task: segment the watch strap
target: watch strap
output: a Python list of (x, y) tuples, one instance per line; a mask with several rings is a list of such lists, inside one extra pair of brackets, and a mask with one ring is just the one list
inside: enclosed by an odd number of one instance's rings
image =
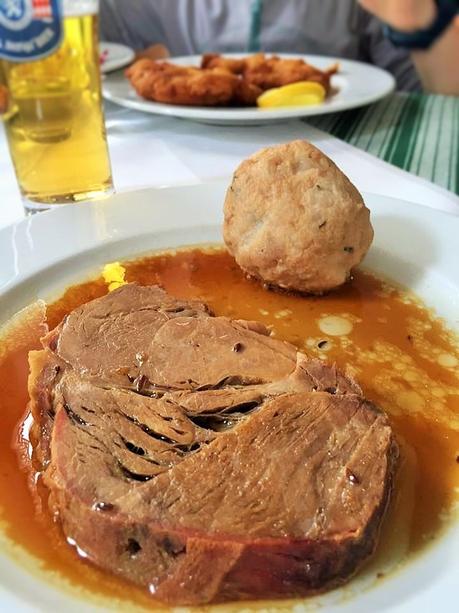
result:
[(433, 23), (427, 28), (411, 32), (405, 32), (394, 29), (387, 25), (384, 26), (384, 33), (395, 46), (415, 50), (424, 50), (428, 49), (450, 24), (458, 13), (459, 7), (457, 0), (436, 0), (437, 10), (437, 14)]

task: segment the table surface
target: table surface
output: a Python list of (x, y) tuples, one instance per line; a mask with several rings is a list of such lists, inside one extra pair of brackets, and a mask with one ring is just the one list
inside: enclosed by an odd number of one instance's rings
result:
[(311, 119), (309, 123), (400, 168), (431, 181), (459, 195), (459, 97), (422, 94), (416, 93), (410, 94), (396, 93), (375, 104), (361, 108)]
[[(240, 161), (261, 147), (300, 138), (309, 139), (331, 157), (361, 190), (397, 197), (459, 213), (459, 132), (459, 98), (421, 94), (404, 94), (396, 93), (373, 105), (345, 112), (283, 123), (259, 126), (225, 127), (204, 125), (177, 119), (135, 112), (106, 102), (106, 123), (116, 190), (121, 191), (143, 187), (188, 184), (230, 176)], [(0, 128), (0, 227), (21, 218), (23, 212), (4, 133)]]

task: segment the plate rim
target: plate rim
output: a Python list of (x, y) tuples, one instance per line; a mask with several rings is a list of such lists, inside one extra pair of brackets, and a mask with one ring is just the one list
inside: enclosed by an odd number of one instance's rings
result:
[[(64, 224), (69, 227), (80, 222), (86, 222), (88, 227), (92, 227), (92, 220), (97, 223), (97, 220), (104, 219), (104, 223), (111, 222), (111, 212), (128, 205), (128, 202), (136, 202), (145, 198), (152, 198), (159, 193), (171, 195), (196, 191), (198, 194), (201, 190), (204, 194), (208, 191), (219, 190), (224, 194), (230, 182), (230, 177), (202, 182), (171, 186), (146, 187), (114, 193), (107, 198), (90, 203), (66, 204), (54, 209), (44, 211), (39, 214), (22, 218), (0, 228), (0, 260), (5, 261), (8, 256), (17, 261), (19, 253), (15, 238), (20, 235), (28, 244), (32, 253), (34, 249), (33, 233), (36, 232), (38, 236), (57, 224)], [(362, 191), (362, 195), (365, 202), (371, 201), (397, 207), (401, 212), (414, 211), (417, 217), (425, 218), (430, 223), (437, 225), (443, 220), (448, 222), (445, 226), (445, 231), (459, 234), (459, 215), (447, 211), (434, 209), (414, 202), (370, 192)], [(6, 279), (5, 267), (0, 267), (0, 299), (21, 281), (20, 263), (15, 261), (15, 275)], [(99, 246), (92, 243), (81, 245), (84, 250)], [(105, 228), (105, 236), (99, 241), (114, 239), (115, 235), (110, 237)], [(37, 257), (35, 262), (36, 268), (40, 271), (42, 264)], [(48, 266), (58, 263), (59, 259), (54, 257)], [(91, 240), (90, 236), (85, 236), (83, 240)], [(71, 245), (72, 236), (67, 245)], [(370, 213), (373, 212), (369, 203)], [(216, 206), (215, 211), (220, 209)]]
[[(51, 210), (44, 211), (39, 214), (22, 218), (0, 228), (0, 254), (3, 262), (9, 255), (16, 260), (18, 256), (18, 247), (15, 243), (18, 234), (26, 239), (32, 252), (34, 248), (33, 232), (38, 235), (59, 223), (63, 223), (70, 226), (84, 220), (89, 226), (92, 219), (96, 222), (102, 218), (110, 222), (111, 212), (128, 205), (123, 201), (138, 202), (145, 198), (154, 198), (156, 194), (173, 195), (196, 191), (205, 193), (209, 190), (220, 190), (223, 195), (230, 184), (230, 177), (202, 182), (171, 186), (146, 187), (138, 189), (117, 192), (104, 199), (89, 203), (67, 204)], [(370, 192), (361, 191), (366, 204), (369, 201), (378, 202), (392, 206), (396, 205), (401, 212), (414, 210), (417, 217), (425, 218), (435, 225), (444, 220), (448, 220), (444, 231), (459, 232), (459, 215), (442, 210), (437, 210), (414, 202)], [(5, 280), (5, 267), (0, 267), (0, 297), (14, 286), (15, 277)], [(76, 238), (72, 235), (68, 245)], [(220, 207), (215, 207), (215, 211), (221, 211)], [(19, 264), (15, 263), (17, 274)], [(41, 263), (37, 261), (36, 265), (40, 268)], [(105, 229), (105, 240), (108, 235)], [(370, 213), (373, 212), (369, 203)], [(457, 224), (457, 230), (452, 229)], [(85, 236), (85, 241), (90, 238)]]

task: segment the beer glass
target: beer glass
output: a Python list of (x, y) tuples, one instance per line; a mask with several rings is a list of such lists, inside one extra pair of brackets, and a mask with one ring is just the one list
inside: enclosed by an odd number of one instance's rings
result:
[[(31, 212), (52, 207), (59, 204), (94, 199), (110, 192), (113, 188), (101, 100), (98, 37), (98, 0), (0, 0), (0, 24), (6, 23), (11, 33), (11, 41), (6, 34), (0, 44), (0, 82), (3, 82), (7, 97), (7, 109), (3, 116), (9, 148), (25, 207)], [(39, 25), (43, 26), (22, 40), (17, 22), (30, 23), (31, 16), (40, 17)], [(60, 40), (51, 41), (53, 20), (56, 30), (54, 34)], [(5, 48), (9, 39), (10, 57), (5, 57)]]

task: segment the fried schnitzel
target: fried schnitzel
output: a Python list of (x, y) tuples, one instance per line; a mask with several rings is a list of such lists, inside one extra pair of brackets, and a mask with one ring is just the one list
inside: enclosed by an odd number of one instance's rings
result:
[(160, 62), (144, 58), (136, 62), (126, 71), (126, 75), (137, 92), (141, 97), (159, 102), (179, 105), (202, 106), (216, 106), (229, 104), (231, 100), (235, 98), (240, 86), (238, 77), (228, 71), (216, 69), (206, 70), (194, 67), (187, 67), (174, 65), (167, 62)]
[(202, 58), (201, 67), (175, 65), (168, 62), (151, 60), (146, 58), (139, 59), (127, 69), (125, 74), (139, 95), (146, 99), (168, 104), (196, 106), (256, 106), (258, 97), (266, 90), (301, 81), (314, 81), (320, 83), (328, 94), (330, 90), (330, 77), (339, 69), (336, 64), (323, 71), (300, 59), (283, 59), (276, 56), (268, 57), (261, 53), (241, 59), (227, 58), (217, 54), (205, 54)]
[(301, 81), (313, 81), (321, 83), (328, 93), (330, 86), (330, 77), (338, 71), (338, 65), (334, 64), (325, 70), (321, 70), (309, 64), (302, 59), (282, 58), (275, 56), (268, 57), (262, 52), (242, 59), (226, 58), (217, 54), (204, 54), (201, 63), (201, 68), (210, 69), (220, 68), (241, 76), (246, 83), (259, 87), (262, 91)]
[(330, 89), (330, 79), (331, 75), (336, 73), (338, 69), (337, 63), (323, 71), (309, 64), (301, 59), (284, 59), (277, 56), (268, 57), (263, 54), (257, 54), (247, 58), (242, 73), (243, 79), (252, 85), (260, 87), (263, 91), (273, 88), (301, 81), (312, 81), (319, 82), (328, 93)]

